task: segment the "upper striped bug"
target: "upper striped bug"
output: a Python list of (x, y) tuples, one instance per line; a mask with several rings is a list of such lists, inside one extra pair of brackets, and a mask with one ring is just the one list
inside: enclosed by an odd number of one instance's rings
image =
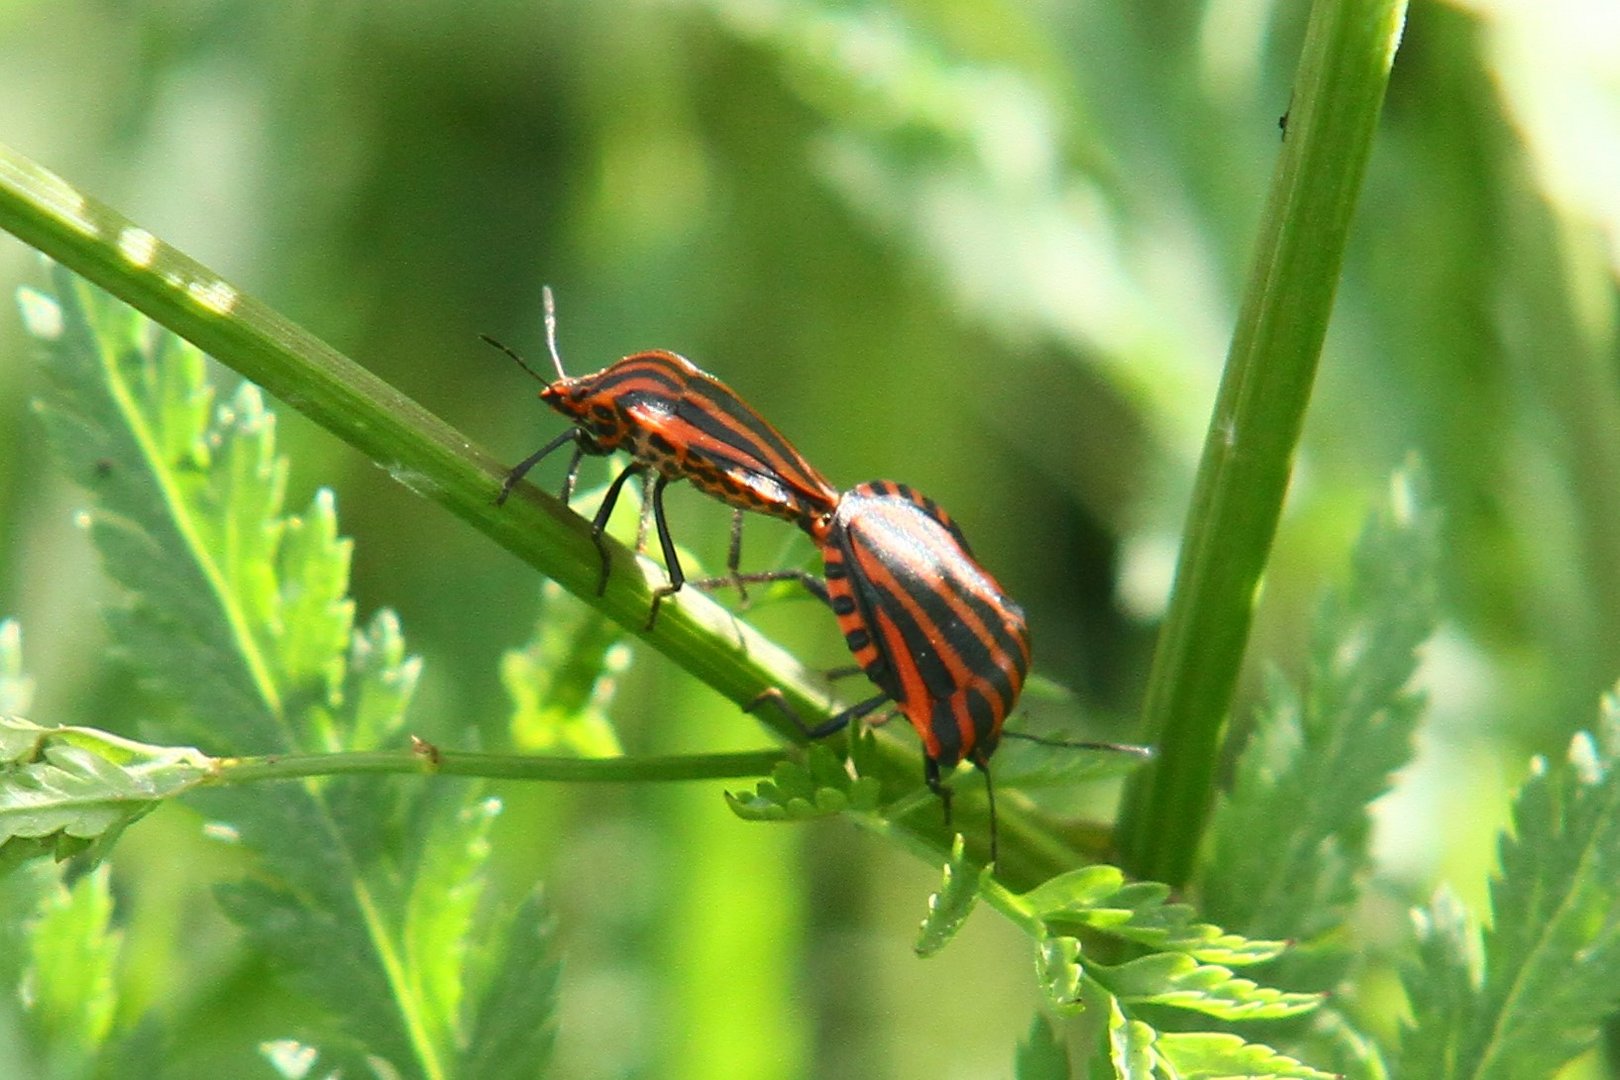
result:
[(949, 823), (950, 791), (940, 776), (964, 760), (972, 762), (984, 777), (989, 817), (990, 861), (997, 859), (997, 825), (989, 759), (1004, 734), (1052, 745), (1143, 754), (1143, 748), (1107, 743), (1058, 742), (1002, 729), (1023, 688), (1031, 660), (1030, 634), (1024, 612), (977, 561), (955, 521), (932, 500), (904, 484), (875, 480), (844, 492), (831, 516), (810, 530), (821, 547), (825, 579), (795, 570), (745, 576), (750, 580), (798, 579), (832, 608), (854, 660), (882, 693), (843, 710), (820, 725), (806, 728), (777, 691), (767, 689), (754, 704), (770, 701), (798, 724), (810, 738), (824, 737), (890, 703), (915, 729), (923, 742), (926, 786), (941, 799)]
[(602, 560), (597, 593), (605, 592), (611, 562), (603, 535), (624, 483), (633, 475), (655, 476), (642, 512), (652, 517), (671, 581), (655, 591), (646, 629), (653, 628), (662, 600), (680, 589), (686, 580), (669, 529), (662, 498), (667, 484), (682, 479), (735, 508), (726, 579), (741, 588), (747, 577), (739, 573), (742, 511), (749, 510), (787, 519), (810, 531), (832, 513), (838, 492), (778, 431), (720, 381), (673, 352), (655, 350), (630, 355), (593, 374), (570, 377), (564, 371), (556, 343), (555, 303), (549, 286), (543, 292), (547, 347), (558, 377), (553, 382), (534, 372), (515, 352), (489, 337), (484, 339), (507, 354), (544, 385), (539, 396), (575, 425), (517, 464), (505, 477), (496, 503), (503, 503), (521, 478), (549, 454), (572, 441), (575, 448), (562, 489), (563, 502), (570, 500), (581, 457), (627, 450), (633, 461), (610, 483), (590, 529)]

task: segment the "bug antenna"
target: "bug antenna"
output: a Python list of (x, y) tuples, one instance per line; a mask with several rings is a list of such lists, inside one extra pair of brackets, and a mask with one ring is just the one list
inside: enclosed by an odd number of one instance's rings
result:
[(531, 368), (517, 352), (498, 340), (488, 335), (481, 334), (480, 338), (487, 344), (499, 350), (515, 362), (527, 373), (537, 381), (545, 385), (550, 385), (550, 381)]
[(1155, 756), (1152, 747), (1139, 745), (1108, 742), (1076, 741), (1055, 739), (1018, 731), (1003, 730), (1000, 735), (1004, 738), (1014, 738), (1041, 745), (1059, 748), (1104, 751), (1128, 754), (1132, 756), (1147, 759)]
[(556, 339), (556, 312), (554, 295), (550, 285), (545, 285), (542, 290), (544, 321), (547, 347), (560, 380), (567, 378), (561, 361)]

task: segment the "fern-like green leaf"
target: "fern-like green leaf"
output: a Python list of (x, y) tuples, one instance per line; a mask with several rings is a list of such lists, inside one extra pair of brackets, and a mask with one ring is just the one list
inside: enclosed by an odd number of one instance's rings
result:
[[(390, 865), (402, 841), (396, 825), (408, 813), (384, 796), (399, 789), (362, 778), (349, 778), (327, 782), (324, 788), (291, 784), (273, 801), (250, 789), (227, 788), (203, 792), (197, 801), (233, 828), (245, 845), (260, 855), (269, 877), (219, 888), (221, 906), (292, 986), (327, 1009), (339, 1023), (319, 1040), (324, 1060), (351, 1061), (357, 1046), (411, 1072), (442, 1076), (452, 1049), (445, 1026), (435, 1023), (424, 985), (433, 978), (416, 969), (403, 915), (414, 881), (402, 881)], [(344, 670), (342, 703), (330, 716), (341, 743), (351, 749), (356, 740), (397, 736), (420, 666), (404, 654), (396, 619), (384, 612), (352, 640)], [(413, 847), (425, 839), (412, 833)], [(318, 725), (302, 724), (314, 734)]]
[(936, 954), (953, 938), (973, 910), (982, 884), (990, 873), (991, 867), (975, 867), (966, 859), (964, 839), (959, 833), (954, 840), (950, 857), (943, 870), (943, 884), (939, 891), (929, 897), (927, 914), (920, 927), (915, 952), (922, 959)]
[(121, 946), (121, 935), (110, 927), (113, 903), (105, 866), (80, 876), (71, 887), (58, 886), (45, 896), (28, 934), (28, 968), (22, 985), (22, 998), (46, 1065), (45, 1074), (54, 1076), (88, 1075), (89, 1067), (111, 1034), (118, 999), (114, 976)]
[[(58, 456), (96, 498), (88, 519), (109, 573), (126, 587), (125, 605), (110, 618), (115, 638), (152, 687), (179, 703), (186, 730), (228, 753), (328, 751), (396, 737), (415, 676), (390, 617), (380, 616), (364, 634), (352, 635), (347, 586), (349, 544), (338, 537), (331, 497), (320, 492), (302, 517), (282, 516), (287, 466), (275, 453), (274, 420), (254, 388), (245, 385), (216, 410), (198, 352), (59, 271), (56, 302), (36, 293), (24, 298), (30, 326), (46, 344), (48, 389), (41, 410)], [(380, 793), (396, 789), (381, 781), (284, 784), (273, 797), (230, 787), (201, 793), (196, 799), (261, 858), (262, 877), (221, 891), (221, 902), (252, 944), (329, 1016), (319, 1044), (337, 1062), (358, 1063), (369, 1054), (404, 1075), (445, 1076), (453, 1050), (425, 995), (426, 978), (411, 967), (401, 922), (411, 882), (398, 880), (402, 849), (421, 842)]]
[(618, 756), (623, 751), (605, 709), (620, 675), (629, 664), (630, 652), (623, 644), (623, 628), (548, 580), (541, 587), (541, 609), (533, 638), (523, 649), (510, 651), (502, 658), (501, 678), (513, 703), (511, 738), (514, 747), (527, 752), (554, 753), (564, 749), (586, 757)]
[(34, 855), (51, 854), (60, 859), (93, 846), (100, 853), (126, 828), (166, 799), (195, 786), (210, 774), (210, 761), (193, 749), (150, 746), (87, 728), (45, 729), (19, 718), (0, 716), (0, 872)]
[(1426, 908), (1413, 912), (1417, 942), (1414, 970), (1406, 977), (1411, 1008), (1422, 1021), (1406, 1032), (1402, 1044), (1402, 1067), (1416, 1075), (1440, 1078), (1470, 1074), (1453, 1072), (1462, 1040), (1471, 1023), (1477, 993), (1475, 976), (1479, 963), (1479, 947), (1476, 931), (1463, 904), (1449, 888), (1441, 887)]
[(1074, 937), (1051, 935), (1038, 942), (1037, 974), (1050, 1002), (1062, 1012), (1106, 1011), (1109, 1019), (1093, 1056), (1093, 1071), (1109, 1070), (1118, 1078), (1271, 1076), (1328, 1077), (1270, 1049), (1229, 1034), (1162, 1034), (1136, 1014), (1138, 1005), (1170, 1006), (1229, 1020), (1277, 1019), (1309, 1011), (1321, 1003), (1316, 995), (1292, 994), (1256, 985), (1216, 965), (1200, 965), (1185, 953), (1158, 953), (1111, 967), (1085, 958), (1081, 942)]
[[(359, 751), (398, 746), (406, 742), (406, 712), (421, 674), (421, 659), (407, 655), (397, 616), (383, 609), (352, 637), (343, 669), (342, 692), (336, 707), (329, 710), (309, 702), (308, 737), (323, 746)], [(322, 791), (326, 813), (341, 824), (343, 841), (356, 865), (369, 865), (373, 859), (388, 859), (390, 849), (400, 844), (396, 823), (407, 815), (408, 802), (423, 797), (416, 783), (399, 778), (383, 782), (374, 777), (340, 777), (329, 780)], [(469, 801), (477, 796), (471, 785), (460, 792)], [(419, 839), (426, 826), (413, 824), (411, 834)]]
[(1086, 977), (1080, 960), (1082, 950), (1079, 940), (1070, 936), (1045, 936), (1036, 943), (1037, 979), (1052, 1006), (1061, 1012), (1072, 1012), (1082, 1008), (1082, 986)]
[(877, 810), (880, 794), (880, 783), (871, 777), (851, 778), (840, 758), (826, 745), (810, 747), (805, 764), (791, 761), (778, 763), (769, 780), (760, 781), (754, 792), (744, 795), (726, 793), (728, 803), (736, 814), (745, 820), (760, 821), (808, 820), (851, 811), (871, 813)]
[(524, 1080), (542, 1074), (555, 1042), (557, 994), (561, 967), (556, 955), (555, 926), (540, 894), (536, 890), (506, 923), (510, 930), (499, 943), (498, 958), (470, 1025), (471, 1037), (458, 1076), (482, 1080)]
[(423, 670), (420, 657), (408, 656), (398, 617), (386, 608), (376, 614), (348, 644), (348, 654), (340, 706), (336, 711), (336, 725), (347, 734), (342, 743), (347, 749), (364, 750), (398, 744), (404, 732), (407, 710)]
[[(159, 688), (187, 701), (193, 724), (185, 736), (208, 748), (250, 752), (286, 751), (293, 746), (278, 717), (279, 702), (268, 663), (250, 626), (250, 615), (268, 607), (267, 581), (238, 550), (262, 551), (266, 523), (234, 531), (204, 520), (205, 514), (224, 516), (251, 495), (239, 473), (228, 484), (214, 466), (221, 457), (240, 462), (236, 441), (268, 437), (250, 393), (244, 409), (223, 410), (212, 432), (208, 423), (211, 398), (201, 353), (57, 269), (57, 299), (23, 290), (25, 323), (46, 348), (45, 385), (39, 412), (56, 455), (69, 474), (95, 494), (95, 507), (86, 513), (92, 538), (102, 553), (107, 570), (127, 591), (124, 606), (109, 615), (116, 643)], [(217, 558), (206, 546), (209, 536), (230, 541)], [(260, 476), (261, 485), (273, 485), (275, 476)]]
[[(1393, 477), (1389, 504), (1371, 517), (1355, 547), (1347, 589), (1326, 597), (1314, 622), (1303, 692), (1295, 693), (1276, 677), (1230, 789), (1218, 805), (1211, 827), (1212, 848), (1199, 881), (1203, 910), (1214, 920), (1245, 933), (1307, 940), (1337, 927), (1354, 895), (1352, 877), (1366, 864), (1367, 805), (1386, 791), (1391, 774), (1411, 758), (1411, 734), (1421, 706), (1420, 696), (1407, 687), (1436, 618), (1435, 575), (1437, 516), (1429, 506), (1425, 472), (1413, 463)], [(1313, 982), (1331, 982), (1335, 973), (1326, 972)]]
[(415, 996), (421, 1001), (422, 1023), (436, 1045), (463, 1046), (468, 1035), (463, 1027), (466, 970), (478, 907), (484, 891), (490, 849), (489, 834), (501, 808), (498, 799), (486, 799), (439, 814), (426, 837), (405, 908), (404, 939), (406, 962), (415, 982)]
[[(353, 631), (354, 605), (347, 595), (352, 542), (339, 536), (334, 498), (329, 490), (318, 490), (305, 514), (284, 519), (274, 563), (277, 594), (272, 613), (277, 682), (289, 697), (313, 706), (308, 715), (318, 717), (341, 700), (340, 691), (346, 670), (345, 657)], [(345, 737), (332, 739), (334, 746), (357, 749), (356, 738), (362, 729), (347, 727)], [(314, 744), (323, 732), (305, 735), (304, 745)]]
[(1115, 867), (1099, 864), (1063, 874), (1024, 895), (1024, 903), (1058, 933), (1083, 927), (1160, 951), (1184, 953), (1201, 962), (1239, 966), (1273, 959), (1287, 946), (1284, 942), (1251, 940), (1196, 920), (1195, 910), (1188, 905), (1168, 903), (1169, 887), (1153, 882), (1126, 883), (1122, 872)]
[(14, 619), (0, 620), (0, 716), (28, 713), (32, 698), (33, 684), (23, 667), (21, 626)]
[[(244, 792), (228, 789), (208, 799), (237, 828), (245, 843), (259, 852), (269, 867), (294, 871), (293, 881), (253, 880), (217, 888), (220, 906), (292, 989), (325, 1008), (337, 1023), (322, 1041), (333, 1044), (347, 1037), (412, 1074), (425, 1070), (408, 1066), (431, 1052), (420, 1029), (397, 944), (383, 922), (385, 910), (395, 905), (359, 878), (331, 824), (308, 799), (295, 799), (277, 815), (280, 829), (271, 828), (268, 814), (242, 804), (250, 801)], [(302, 853), (301, 864), (294, 869), (289, 860)]]
[(1015, 1080), (1069, 1080), (1071, 1073), (1067, 1049), (1052, 1025), (1045, 1016), (1037, 1013), (1032, 1022), (1028, 1035), (1018, 1046), (1015, 1055)]
[(19, 717), (0, 714), (0, 766), (12, 766), (26, 763), (38, 757), (41, 748), (42, 738), (47, 729)]
[(1231, 1080), (1235, 1078), (1277, 1078), (1281, 1080), (1336, 1080), (1333, 1074), (1318, 1070), (1260, 1044), (1246, 1042), (1239, 1036), (1227, 1033), (1161, 1033), (1154, 1040), (1153, 1053), (1163, 1064), (1161, 1075), (1174, 1077), (1178, 1080)]
[(1200, 964), (1185, 953), (1158, 953), (1113, 966), (1096, 964), (1087, 965), (1086, 971), (1124, 1004), (1156, 1004), (1185, 1009), (1228, 1020), (1278, 1019), (1311, 1011), (1321, 1005), (1321, 995), (1281, 991), (1235, 975), (1228, 967), (1212, 964)]
[[(1020, 906), (1038, 919), (1044, 930), (1037, 952), (1038, 977), (1052, 1004), (1062, 1011), (1107, 1009), (1110, 1021), (1092, 1057), (1092, 1071), (1111, 1070), (1114, 1076), (1149, 1078), (1184, 1074), (1159, 1068), (1166, 1058), (1155, 1048), (1159, 1033), (1138, 1014), (1139, 1005), (1166, 1006), (1233, 1021), (1276, 1019), (1308, 1013), (1322, 1003), (1319, 995), (1286, 992), (1235, 975), (1227, 964), (1253, 964), (1276, 958), (1285, 943), (1252, 941), (1197, 920), (1190, 906), (1167, 903), (1169, 889), (1152, 882), (1127, 883), (1118, 869), (1097, 864), (1058, 876), (1019, 898)], [(1081, 933), (1113, 937), (1153, 952), (1112, 966), (1086, 956)]]
[(1442, 895), (1420, 917), (1420, 954), (1407, 984), (1415, 1023), (1403, 1039), (1403, 1075), (1448, 1078), (1501, 1078), (1551, 1075), (1595, 1040), (1600, 1023), (1620, 1005), (1620, 892), (1620, 729), (1620, 695), (1607, 697), (1597, 733), (1576, 736), (1566, 761), (1551, 765), (1539, 758), (1513, 806), (1513, 833), (1501, 841), (1499, 876), (1491, 886), (1492, 915), (1477, 965), (1472, 961), (1474, 933), (1464, 912)]
[(1152, 1050), (1157, 1034), (1148, 1024), (1127, 1017), (1118, 999), (1108, 996), (1109, 1011), (1106, 1042), (1099, 1049), (1105, 1059), (1101, 1064), (1102, 1068), (1112, 1068), (1116, 1080), (1154, 1080), (1154, 1057)]

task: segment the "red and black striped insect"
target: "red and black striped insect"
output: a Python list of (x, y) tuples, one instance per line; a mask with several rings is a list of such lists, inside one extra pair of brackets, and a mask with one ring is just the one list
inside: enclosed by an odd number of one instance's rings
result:
[(1024, 612), (977, 562), (955, 521), (932, 500), (905, 485), (876, 480), (845, 492), (820, 537), (827, 597), (855, 661), (882, 693), (830, 719), (814, 732), (825, 735), (891, 701), (916, 730), (924, 745), (926, 785), (949, 807), (949, 790), (941, 781), (941, 771), (972, 760), (985, 777), (990, 816), (992, 862), (996, 847), (994, 796), (987, 764), (999, 741), (1003, 722), (1019, 698), (1030, 664), (1030, 637)]
[(726, 578), (741, 587), (747, 577), (739, 573), (742, 510), (749, 510), (789, 520), (811, 532), (833, 512), (838, 491), (773, 427), (723, 383), (675, 353), (655, 349), (626, 357), (593, 374), (574, 377), (565, 374), (556, 345), (554, 300), (548, 287), (544, 292), (547, 344), (558, 378), (551, 382), (535, 373), (512, 350), (486, 337), (544, 385), (539, 397), (574, 422), (574, 426), (516, 465), (506, 476), (496, 503), (503, 503), (517, 483), (546, 456), (572, 441), (575, 447), (561, 494), (565, 504), (570, 499), (581, 457), (625, 450), (633, 460), (611, 483), (592, 522), (592, 537), (602, 558), (598, 594), (605, 590), (611, 565), (603, 533), (625, 482), (634, 475), (654, 476), (644, 511), (652, 515), (671, 583), (656, 591), (647, 626), (651, 630), (663, 598), (679, 590), (685, 581), (664, 511), (663, 494), (668, 483), (684, 479), (736, 509)]
[[(875, 480), (844, 492), (831, 516), (810, 528), (824, 559), (825, 580), (795, 570), (745, 576), (754, 581), (797, 579), (831, 606), (855, 661), (882, 693), (848, 708), (816, 727), (801, 726), (810, 738), (824, 737), (892, 702), (923, 740), (926, 785), (941, 799), (949, 822), (950, 793), (940, 776), (963, 760), (971, 761), (984, 776), (989, 813), (991, 862), (997, 855), (995, 799), (988, 763), (1003, 734), (1003, 724), (1019, 698), (1030, 666), (1031, 640), (1024, 611), (977, 561), (955, 521), (932, 500), (904, 484)], [(1009, 731), (1011, 736), (1076, 748), (1142, 753), (1141, 749), (1113, 744), (1057, 742)], [(779, 692), (767, 690), (755, 704), (769, 701), (799, 722)]]
[[(950, 794), (941, 772), (969, 760), (984, 776), (990, 825), (990, 861), (997, 859), (996, 800), (988, 762), (1004, 735), (1060, 747), (1147, 755), (1146, 748), (1101, 742), (1069, 742), (1002, 730), (1023, 688), (1031, 660), (1030, 634), (1023, 610), (977, 561), (959, 527), (937, 503), (904, 484), (874, 480), (843, 493), (832, 515), (809, 530), (821, 547), (825, 579), (798, 570), (745, 576), (752, 580), (798, 579), (832, 607), (853, 657), (882, 693), (847, 708), (816, 727), (801, 726), (810, 738), (824, 737), (890, 703), (906, 718), (923, 741), (926, 784), (942, 801), (949, 824)], [(766, 691), (755, 704), (770, 701), (798, 722), (778, 691)]]
[(982, 767), (997, 746), (1003, 722), (1019, 697), (1030, 665), (1030, 637), (1024, 612), (977, 562), (956, 523), (934, 501), (903, 484), (878, 481), (859, 485), (842, 496), (821, 540), (828, 600), (857, 664), (914, 725), (926, 750), (928, 787), (940, 793), (939, 771), (966, 759)]

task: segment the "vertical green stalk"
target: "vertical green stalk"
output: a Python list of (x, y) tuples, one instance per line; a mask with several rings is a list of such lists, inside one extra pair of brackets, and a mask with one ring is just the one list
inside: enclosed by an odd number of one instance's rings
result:
[(1348, 229), (1369, 153), (1406, 7), (1404, 0), (1315, 0), (1309, 21), (1283, 148), (1262, 222), (1256, 255), (1200, 463), (1169, 610), (1151, 669), (1144, 707), (1145, 735), (1160, 750), (1156, 763), (1136, 774), (1127, 790), (1118, 838), (1127, 865), (1137, 875), (1180, 885), (1190, 875), (1210, 803), (1222, 732), (1250, 628), (1253, 603), (1279, 516), (1337, 286)]

